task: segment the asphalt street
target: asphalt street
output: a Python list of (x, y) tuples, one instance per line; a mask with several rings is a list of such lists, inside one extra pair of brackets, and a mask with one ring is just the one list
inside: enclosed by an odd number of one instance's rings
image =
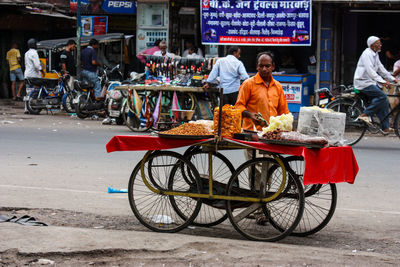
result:
[[(133, 134), (127, 127), (114, 125), (101, 125), (101, 120), (82, 120), (60, 112), (53, 115), (47, 115), (42, 110), (42, 116), (23, 115), (21, 107), (2, 102), (0, 108), (0, 214), (10, 215), (18, 209), (33, 210), (47, 209), (92, 214), (100, 216), (133, 218), (126, 194), (107, 194), (107, 187), (122, 189), (127, 188), (130, 172), (145, 152), (122, 152), (106, 153), (105, 144), (115, 135), (129, 135)], [(287, 264), (326, 265), (346, 264), (352, 266), (364, 266), (369, 262), (384, 265), (398, 264), (400, 260), (400, 181), (399, 177), (400, 141), (395, 135), (387, 137), (367, 136), (353, 148), (360, 168), (354, 184), (338, 184), (338, 201), (336, 211), (329, 225), (319, 233), (303, 239), (290, 237), (283, 242), (262, 244), (263, 248), (272, 250), (276, 255), (259, 263)], [(167, 235), (144, 231), (123, 231), (99, 229), (94, 226), (87, 228), (54, 226), (47, 228), (42, 227), (36, 228), (3, 222), (0, 226), (0, 253), (15, 249), (31, 255), (38, 253), (71, 252), (110, 249), (119, 249), (124, 251), (153, 249), (160, 251), (179, 248), (198, 242), (209, 244), (217, 242), (227, 250), (231, 246), (248, 253), (258, 246), (258, 242), (245, 241), (236, 235), (225, 238), (219, 235), (213, 236), (212, 231), (198, 239), (189, 232)], [(231, 151), (225, 154), (236, 167), (244, 161), (243, 151)], [(283, 256), (290, 251), (294, 255), (303, 253), (298, 261), (282, 260), (279, 255)], [(322, 240), (338, 240), (328, 247)], [(202, 257), (193, 257), (193, 262), (201, 262)], [(187, 262), (182, 260), (178, 265), (187, 266)], [(36, 240), (40, 240), (39, 245), (31, 245)], [(310, 260), (319, 253), (318, 259)], [(249, 265), (256, 263), (253, 258)], [(349, 239), (339, 241), (340, 237)]]

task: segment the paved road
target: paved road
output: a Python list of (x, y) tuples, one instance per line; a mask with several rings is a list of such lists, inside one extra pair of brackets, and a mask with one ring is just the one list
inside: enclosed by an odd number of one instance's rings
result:
[[(126, 188), (130, 173), (144, 152), (119, 152), (107, 154), (104, 146), (112, 136), (133, 134), (126, 126), (102, 125), (100, 120), (83, 120), (63, 114), (31, 116), (22, 114), (21, 106), (10, 106), (0, 101), (0, 214), (10, 214), (13, 208), (28, 208), (23, 212), (37, 212), (41, 209), (75, 212), (88, 217), (92, 216), (120, 218), (133, 217), (125, 194), (107, 194), (107, 187)], [(273, 252), (284, 257), (288, 249), (285, 244), (293, 245), (290, 250), (295, 254), (305, 250), (309, 251), (294, 265), (300, 262), (326, 264), (353, 263), (347, 259), (350, 254), (359, 264), (368, 263), (368, 258), (374, 263), (399, 263), (400, 241), (400, 197), (399, 161), (400, 141), (397, 137), (374, 137), (368, 136), (353, 148), (360, 167), (355, 184), (338, 184), (338, 204), (334, 217), (325, 229), (316, 235), (302, 239), (290, 237), (279, 243), (262, 245), (270, 249), (277, 248), (280, 252)], [(74, 244), (84, 237), (72, 241), (65, 237), (60, 236), (59, 240), (65, 239), (65, 244), (61, 242), (59, 246), (31, 246), (24, 242), (23, 232), (30, 236), (29, 240), (44, 237), (38, 234), (46, 230), (37, 231), (8, 223), (6, 227), (0, 224), (0, 236), (7, 234), (6, 242), (0, 242), (0, 253), (12, 248), (19, 248), (27, 253), (61, 251), (78, 251), (104, 248), (105, 240), (109, 242), (107, 247), (133, 249), (145, 249), (148, 242), (158, 249), (168, 249), (168, 243), (161, 245), (154, 241), (155, 236), (149, 232), (141, 232), (123, 231), (129, 240), (136, 240), (133, 245), (125, 246), (125, 242), (112, 243), (111, 235), (124, 236), (121, 232), (116, 233), (90, 226), (85, 235), (104, 236), (104, 240), (94, 244), (88, 241)], [(213, 240), (213, 231), (204, 229), (205, 233), (201, 242), (222, 242), (227, 250), (232, 243), (239, 249), (250, 252), (259, 243), (244, 241), (235, 235), (229, 236), (230, 239), (220, 239), (224, 234), (216, 234)], [(192, 234), (188, 239), (179, 233), (172, 235), (159, 235), (163, 239), (170, 239), (182, 245), (197, 240)], [(63, 232), (78, 236), (81, 228), (54, 228), (46, 234), (54, 235)], [(227, 155), (237, 167), (244, 159), (241, 151), (233, 151)], [(309, 260), (313, 252), (322, 254), (317, 259)], [(337, 256), (336, 260), (327, 257), (331, 254)], [(180, 262), (177, 260), (173, 263), (178, 263), (185, 265), (185, 261)], [(143, 240), (136, 239), (143, 234)], [(273, 263), (283, 263), (277, 259)], [(252, 259), (249, 263), (258, 263)], [(191, 235), (191, 231), (183, 233)], [(140, 228), (132, 230), (146, 230)]]

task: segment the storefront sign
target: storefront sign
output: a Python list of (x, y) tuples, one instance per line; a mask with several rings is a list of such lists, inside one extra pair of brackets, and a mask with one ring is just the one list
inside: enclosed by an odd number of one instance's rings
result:
[[(90, 0), (92, 1), (86, 0), (81, 0), (81, 14), (107, 14), (105, 13), (113, 14), (136, 14), (136, 1), (130, 0)], [(77, 7), (77, 0), (70, 0), (70, 9), (72, 13), (76, 13)]]
[(81, 17), (82, 29), (82, 36), (89, 36), (106, 34), (107, 33), (108, 21), (108, 17), (106, 16), (83, 16)]
[(291, 103), (297, 104), (301, 104), (302, 102), (302, 84), (296, 83), (287, 83), (281, 82), (286, 99), (288, 104)]
[(280, 45), (311, 46), (311, 14), (312, 4), (310, 0), (291, 1), (287, 0), (201, 0), (202, 44), (224, 44), (247, 45)]

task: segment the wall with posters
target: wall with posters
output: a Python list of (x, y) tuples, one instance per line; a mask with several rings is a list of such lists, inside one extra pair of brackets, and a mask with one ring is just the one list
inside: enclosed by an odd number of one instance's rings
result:
[(81, 18), (82, 32), (82, 36), (102, 35), (107, 33), (108, 23), (108, 17), (106, 16), (82, 16)]
[(240, 1), (232, 0), (202, 0), (201, 7), (202, 44), (224, 44), (247, 45), (270, 45), (311, 46), (311, 0), (287, 1), (289, 0), (257, 0), (253, 1), (247, 0)]

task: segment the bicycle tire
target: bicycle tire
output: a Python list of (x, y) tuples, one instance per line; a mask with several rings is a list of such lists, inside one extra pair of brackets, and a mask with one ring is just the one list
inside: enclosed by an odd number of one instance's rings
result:
[(344, 144), (352, 146), (359, 142), (363, 137), (368, 127), (367, 127), (366, 123), (362, 121), (358, 121), (357, 118), (362, 114), (362, 110), (358, 107), (353, 105), (353, 104), (350, 100), (342, 99), (338, 99), (329, 103), (326, 108), (331, 109), (337, 112), (347, 113), (346, 114), (345, 130), (344, 137)]
[[(291, 235), (304, 237), (315, 233), (323, 229), (330, 221), (335, 211), (337, 202), (337, 190), (335, 184), (314, 184), (312, 185), (303, 185), (305, 200), (304, 211), (301, 220), (291, 234)], [(284, 159), (289, 169), (288, 175), (297, 175), (302, 184), (303, 181), (304, 167), (304, 160), (302, 157), (294, 156), (289, 156)]]
[[(142, 160), (135, 167), (131, 174), (128, 186), (128, 196), (131, 209), (138, 220), (147, 228), (157, 232), (163, 232), (170, 233), (180, 231), (192, 223), (201, 207), (201, 201), (198, 199), (179, 195), (173, 196), (154, 192), (147, 187), (142, 179), (141, 170), (141, 166)], [(162, 188), (166, 190), (173, 189), (176, 191), (198, 193), (202, 191), (199, 183), (195, 183), (192, 187), (188, 187), (187, 183), (183, 181), (183, 178), (179, 177), (180, 173), (177, 165), (186, 163), (198, 180), (199, 175), (193, 165), (181, 155), (175, 152), (169, 151), (156, 151), (149, 155), (144, 167), (144, 176), (148, 176), (148, 169), (146, 165), (150, 159), (154, 164), (152, 169), (153, 175), (159, 174), (159, 182)], [(184, 205), (186, 214), (184, 218), (177, 214), (171, 206), (173, 201), (177, 205)], [(162, 162), (163, 164), (159, 165), (154, 162)], [(171, 187), (171, 178), (174, 182)]]
[[(284, 192), (290, 190), (293, 196), (289, 199), (297, 203), (297, 207), (290, 210), (284, 209), (287, 198), (281, 193), (274, 199), (268, 202), (251, 202), (227, 200), (226, 208), (229, 219), (236, 230), (245, 237), (251, 240), (271, 242), (281, 240), (290, 234), (294, 230), (301, 219), (304, 207), (304, 192), (300, 181), (292, 176), (287, 176)], [(259, 166), (265, 164), (269, 166), (279, 165), (276, 160), (269, 158), (256, 158), (242, 164), (235, 172), (229, 182), (226, 190), (228, 196), (248, 196), (262, 198), (276, 194), (281, 186), (283, 181), (280, 175), (267, 177), (267, 172), (260, 170), (254, 172)], [(267, 191), (261, 190), (257, 190), (251, 185), (252, 183), (249, 178), (256, 172), (260, 175), (264, 174), (269, 188)], [(285, 220), (285, 229), (278, 228), (268, 222), (264, 225), (258, 224), (254, 218), (260, 215), (256, 214), (262, 210), (261, 214), (267, 218), (270, 223), (273, 214), (275, 219)], [(290, 189), (286, 187), (290, 184)]]
[[(228, 216), (225, 210), (225, 201), (223, 200), (202, 199), (202, 205), (198, 215), (195, 219), (192, 224), (197, 226), (206, 227), (211, 227), (219, 224), (226, 220)], [(222, 154), (216, 151), (212, 152), (213, 170), (213, 194), (224, 195), (227, 184), (235, 169), (230, 161)], [(191, 147), (184, 153), (184, 157), (192, 162), (199, 173), (204, 195), (209, 193), (209, 177), (208, 152), (204, 152), (198, 147)], [(184, 178), (189, 184), (192, 179), (190, 171), (183, 169)]]
[(145, 126), (147, 127), (142, 127), (140, 124), (140, 120), (136, 113), (131, 111), (129, 107), (130, 104), (128, 99), (128, 101), (124, 104), (124, 106), (122, 109), (122, 117), (126, 126), (132, 131), (135, 132), (144, 132), (148, 131), (151, 127), (151, 123)]
[(27, 109), (29, 113), (35, 115), (39, 115), (42, 109), (43, 108), (33, 108), (32, 105), (32, 101), (37, 101), (39, 97), (39, 91), (33, 91), (29, 96), (29, 98), (26, 105)]

